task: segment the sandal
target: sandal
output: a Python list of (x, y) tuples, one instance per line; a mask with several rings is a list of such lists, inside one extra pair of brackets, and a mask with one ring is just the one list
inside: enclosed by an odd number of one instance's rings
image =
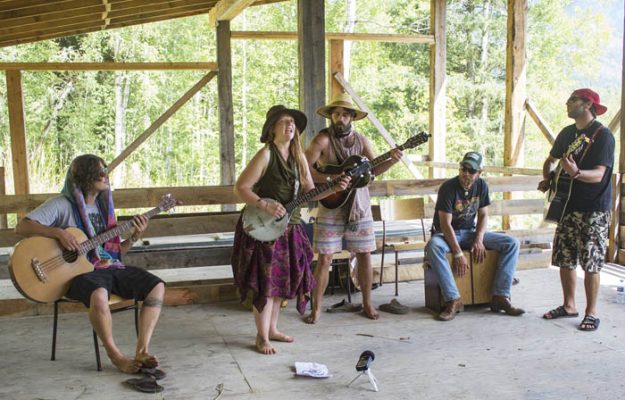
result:
[(326, 312), (330, 313), (351, 312), (357, 312), (362, 311), (363, 307), (362, 308), (362, 304), (354, 304), (346, 302), (344, 298), (341, 302), (337, 303), (326, 309)]
[(600, 323), (600, 319), (595, 317), (591, 315), (585, 315), (584, 319), (582, 321), (579, 326), (579, 329), (583, 331), (594, 331), (598, 328)]
[(379, 310), (395, 314), (406, 314), (409, 312), (409, 308), (406, 306), (399, 303), (396, 299), (392, 299), (389, 304), (383, 304), (379, 306)]
[(549, 311), (543, 315), (543, 318), (546, 319), (569, 318), (576, 317), (580, 316), (578, 312), (571, 313), (567, 312), (564, 306), (561, 306)]
[(148, 376), (141, 378), (132, 378), (122, 382), (127, 386), (137, 391), (145, 393), (159, 393), (164, 390), (162, 386), (158, 384), (155, 378)]

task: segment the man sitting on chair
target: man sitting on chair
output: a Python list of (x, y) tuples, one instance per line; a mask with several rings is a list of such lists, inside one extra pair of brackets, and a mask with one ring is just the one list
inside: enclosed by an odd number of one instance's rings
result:
[[(483, 166), (483, 158), (480, 153), (471, 151), (466, 154), (460, 164), (459, 175), (444, 182), (439, 189), (433, 221), (432, 236), (425, 249), (425, 258), (437, 276), (446, 306), (438, 316), (441, 321), (451, 321), (463, 307), (459, 292), (456, 286), (452, 270), (460, 276), (464, 276), (468, 272), (469, 264), (462, 250), (470, 249), (476, 262), (483, 262), (487, 249), (499, 251), (496, 271), (492, 289), (491, 310), (495, 312), (503, 311), (508, 315), (518, 316), (524, 313), (522, 309), (513, 307), (509, 300), (511, 287), (519, 252), (519, 243), (517, 239), (504, 234), (486, 232), (487, 222), (487, 207), (490, 203), (488, 186), (480, 176)], [(453, 266), (448, 263), (446, 256), (450, 251), (453, 255)], [(477, 226), (475, 222), (477, 214)]]
[[(140, 268), (125, 266), (120, 260), (122, 255), (126, 253), (147, 227), (148, 223), (147, 217), (140, 215), (133, 218), (134, 231), (129, 239), (122, 242), (118, 236), (113, 238), (86, 256), (94, 266), (94, 271), (75, 276), (65, 297), (81, 301), (89, 310), (89, 318), (93, 328), (102, 342), (111, 361), (121, 372), (136, 373), (143, 367), (151, 368), (158, 366), (158, 359), (148, 352), (149, 343), (160, 314), (165, 289), (163, 280)], [(76, 157), (71, 163), (61, 195), (51, 198), (20, 221), (16, 227), (16, 233), (23, 236), (42, 236), (58, 240), (61, 246), (70, 251), (78, 251), (80, 244), (75, 236), (63, 229), (70, 227), (78, 227), (90, 238), (116, 226), (116, 221), (106, 165), (103, 159), (94, 155), (86, 154)], [(129, 299), (143, 300), (138, 327), (138, 338), (134, 358), (129, 358), (122, 353), (113, 340), (111, 314), (108, 301), (110, 293)]]

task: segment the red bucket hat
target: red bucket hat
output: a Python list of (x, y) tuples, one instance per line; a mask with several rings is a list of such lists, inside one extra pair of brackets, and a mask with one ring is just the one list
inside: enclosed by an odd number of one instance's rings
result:
[(599, 94), (592, 90), (588, 88), (581, 88), (583, 89), (578, 89), (573, 92), (570, 97), (575, 96), (584, 98), (591, 102), (595, 105), (596, 113), (598, 115), (602, 115), (607, 111), (607, 107), (600, 104), (600, 99)]

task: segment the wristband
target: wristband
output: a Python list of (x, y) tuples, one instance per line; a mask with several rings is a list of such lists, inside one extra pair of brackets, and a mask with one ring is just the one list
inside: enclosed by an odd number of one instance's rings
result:
[(453, 254), (453, 258), (455, 259), (463, 257), (464, 255), (462, 251), (460, 251), (458, 252)]

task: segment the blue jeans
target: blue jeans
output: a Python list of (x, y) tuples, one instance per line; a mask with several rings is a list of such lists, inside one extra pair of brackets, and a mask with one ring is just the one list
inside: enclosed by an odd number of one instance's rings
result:
[[(486, 232), (483, 239), (484, 246), (489, 250), (495, 250), (499, 252), (493, 286), (493, 295), (498, 295), (510, 297), (510, 292), (519, 252), (519, 241), (515, 238), (505, 234)], [(437, 276), (439, 284), (445, 301), (455, 300), (460, 298), (451, 267), (446, 257), (451, 250), (442, 233), (435, 233), (425, 247), (425, 258)], [(472, 230), (455, 230), (456, 239), (463, 250), (470, 249), (473, 244), (476, 232)]]

